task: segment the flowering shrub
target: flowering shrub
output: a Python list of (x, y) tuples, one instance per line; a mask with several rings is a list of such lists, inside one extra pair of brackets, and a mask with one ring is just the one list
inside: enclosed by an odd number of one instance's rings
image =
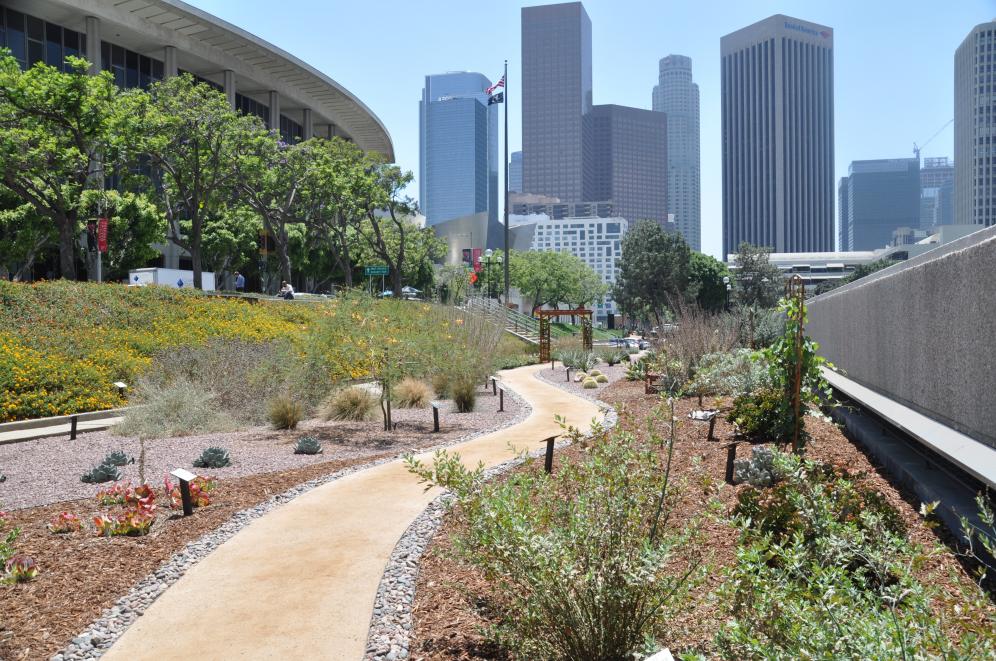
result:
[(39, 571), (36, 562), (30, 557), (23, 555), (15, 555), (7, 560), (5, 564), (6, 581), (17, 583), (26, 582), (31, 580), (36, 577)]
[(68, 512), (61, 512), (50, 519), (47, 528), (51, 533), (58, 534), (63, 534), (82, 531), (83, 526), (82, 522), (78, 515)]

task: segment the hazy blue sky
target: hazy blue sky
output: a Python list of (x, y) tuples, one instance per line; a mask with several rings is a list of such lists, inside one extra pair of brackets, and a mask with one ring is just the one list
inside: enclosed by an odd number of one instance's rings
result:
[[(833, 27), (835, 40), (835, 117), (837, 178), (845, 174), (851, 160), (912, 156), (912, 142), (923, 143), (953, 116), (953, 52), (973, 26), (996, 18), (996, 0), (870, 0), (719, 1), (587, 0), (583, 3), (593, 23), (593, 101), (650, 108), (660, 58), (672, 53), (690, 56), (701, 97), (702, 217), (704, 251), (719, 256), (721, 249), (720, 37), (775, 13), (781, 13)], [(418, 176), (418, 105), (425, 74), (459, 70), (477, 71), (497, 80), (505, 57), (509, 60), (510, 94), (510, 152), (520, 146), (520, 6), (538, 4), (512, 1), (413, 0), (323, 0), (188, 0), (197, 6), (262, 37), (325, 72), (361, 99), (385, 124), (393, 139), (398, 163)], [(922, 157), (953, 156), (950, 125), (923, 149)]]

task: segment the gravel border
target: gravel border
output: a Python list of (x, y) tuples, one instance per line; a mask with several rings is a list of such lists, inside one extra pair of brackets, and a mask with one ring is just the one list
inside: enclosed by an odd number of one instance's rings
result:
[[(364, 661), (399, 661), (409, 658), (413, 606), (420, 559), (442, 525), (448, 502), (452, 496), (448, 491), (433, 500), (420, 516), (415, 519), (399, 540), (388, 562), (376, 595), (364, 657)], [(514, 458), (487, 469), (484, 473), (485, 478), (492, 478), (522, 464), (528, 458), (536, 458), (545, 454), (545, 448), (540, 448), (523, 457)], [(605, 430), (617, 425), (618, 417), (616, 409), (602, 401), (589, 397), (604, 413), (602, 423)], [(569, 438), (555, 443), (557, 449), (571, 444)], [(537, 372), (534, 377), (546, 382)]]
[[(162, 593), (183, 576), (187, 570), (255, 520), (282, 505), (307, 492), (351, 474), (399, 459), (403, 454), (349, 467), (328, 475), (306, 482), (274, 496), (256, 506), (237, 512), (225, 523), (188, 544), (148, 576), (136, 583), (132, 589), (59, 652), (50, 657), (50, 661), (78, 661), (100, 658)], [(505, 392), (521, 406), (515, 416), (503, 421), (501, 425), (477, 431), (428, 448), (418, 449), (418, 453), (430, 452), (470, 440), (521, 422), (531, 414), (532, 408), (516, 393), (506, 386)], [(378, 601), (382, 597), (378, 589)], [(416, 521), (425, 517), (425, 512)]]

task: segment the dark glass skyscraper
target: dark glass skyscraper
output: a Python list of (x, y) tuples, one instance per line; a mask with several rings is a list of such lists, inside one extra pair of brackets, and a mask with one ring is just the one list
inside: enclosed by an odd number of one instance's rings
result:
[(850, 251), (873, 250), (889, 246), (893, 237), (893, 231), (901, 227), (920, 228), (920, 173), (919, 160), (914, 158), (853, 161), (849, 168), (849, 176), (842, 181), (840, 217), (843, 238), (846, 242), (841, 249)]
[(667, 148), (668, 126), (666, 113), (616, 105), (596, 105), (585, 117), (585, 170), (584, 187), (586, 199), (590, 201), (611, 200), (614, 213), (630, 221), (650, 219), (664, 225), (668, 220), (667, 201)]
[(723, 193), (723, 255), (734, 253), (742, 242), (771, 247), (778, 252), (826, 252), (834, 248), (834, 217), (833, 29), (782, 15), (775, 15), (721, 38)]
[(489, 244), (501, 243), (498, 219), (498, 105), (487, 105), (486, 89), (491, 83), (483, 74), (469, 72), (456, 72), (426, 76), (420, 108), (420, 201), (428, 226), (470, 214), (487, 211), (489, 215)]
[(659, 84), (654, 87), (652, 96), (653, 110), (666, 113), (668, 130), (667, 141), (667, 211), (674, 215), (674, 221), (678, 230), (694, 250), (701, 250), (700, 156), (699, 88), (692, 80), (692, 59), (682, 55), (669, 55), (659, 61)]
[(583, 200), (583, 116), (590, 110), (592, 103), (592, 84), (591, 21), (580, 2), (521, 8), (522, 103), (522, 192), (554, 196), (566, 202), (574, 202)]

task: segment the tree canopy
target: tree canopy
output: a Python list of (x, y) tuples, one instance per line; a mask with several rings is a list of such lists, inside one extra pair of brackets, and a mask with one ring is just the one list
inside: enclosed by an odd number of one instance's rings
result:
[(656, 221), (642, 220), (631, 226), (622, 240), (622, 252), (619, 262), (619, 270), (613, 290), (613, 297), (622, 312), (634, 319), (660, 324), (680, 305), (688, 286), (691, 250), (680, 234), (666, 231)]
[(781, 271), (769, 262), (770, 248), (754, 246), (745, 242), (740, 245), (735, 262), (736, 272), (736, 295), (740, 304), (754, 307), (771, 308), (775, 306), (783, 289), (783, 277)]

